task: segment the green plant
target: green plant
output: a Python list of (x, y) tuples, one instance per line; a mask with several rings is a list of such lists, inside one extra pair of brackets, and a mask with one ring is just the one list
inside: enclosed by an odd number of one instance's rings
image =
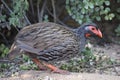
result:
[[(1, 44), (0, 47), (0, 59), (3, 58), (5, 58), (9, 50), (9, 48), (8, 48), (3, 44)], [(4, 71), (4, 69), (6, 69), (11, 65), (4, 63), (0, 63), (0, 72)], [(2, 73), (0, 73), (0, 78), (2, 75)]]
[(80, 54), (81, 57), (74, 58), (67, 62), (68, 63), (64, 63), (59, 67), (62, 69), (74, 72), (96, 72), (93, 70), (100, 70), (105, 67), (108, 66), (110, 66), (114, 64), (112, 63), (117, 64), (118, 64), (120, 63), (115, 61), (117, 60), (111, 59), (111, 58), (106, 56), (103, 54), (93, 54), (93, 52), (90, 48), (86, 47), (84, 51), (81, 53)]
[(21, 27), (25, 25), (22, 23), (25, 23), (21, 21), (24, 19), (24, 15), (26, 11), (27, 9), (28, 11), (28, 4), (27, 0), (13, 0), (12, 7), (13, 5), (13, 12), (11, 12), (9, 20), (10, 25)]
[(34, 62), (30, 60), (32, 59), (28, 58), (30, 57), (24, 54), (22, 55), (23, 61), (24, 63), (20, 65), (20, 69), (22, 70), (26, 70), (35, 69), (35, 70), (38, 69), (37, 65), (33, 63)]
[(45, 22), (49, 22), (48, 15), (45, 14), (43, 18), (44, 23)]
[(115, 16), (115, 14), (111, 12), (111, 10), (109, 6), (110, 6), (110, 1), (108, 0), (66, 0), (66, 7), (67, 11), (71, 17), (77, 21), (77, 22), (81, 24), (82, 23), (88, 21), (94, 20), (96, 19), (97, 21), (101, 21), (102, 17), (102, 15), (104, 19), (107, 20), (112, 20)]
[(0, 57), (3, 58), (7, 55), (7, 54), (9, 50), (10, 49), (3, 44), (1, 44), (0, 47), (0, 54), (1, 52)]
[[(7, 3), (3, 0), (0, 1), (3, 3), (2, 5), (1, 3), (0, 7), (1, 5), (0, 18), (0, 22), (4, 24), (5, 23), (7, 24), (7, 29), (9, 25), (10, 27), (12, 25), (16, 27), (17, 26), (18, 27), (22, 27), (26, 25), (25, 18), (26, 11), (28, 10), (29, 5), (27, 0), (11, 0), (10, 3)], [(6, 12), (2, 6), (3, 6), (3, 5), (4, 4), (7, 9), (5, 10), (8, 10), (9, 14), (7, 13)], [(5, 25), (2, 26), (4, 27)]]
[(80, 54), (81, 57), (77, 58), (79, 57), (71, 59), (68, 63), (63, 64), (59, 67), (62, 69), (68, 70), (74, 72), (78, 72), (82, 71), (83, 68), (89, 68), (95, 65), (95, 62), (94, 62), (96, 58), (95, 57), (92, 52), (90, 48), (86, 47), (84, 51), (81, 53)]
[(120, 23), (117, 28), (115, 30), (117, 36), (120, 36)]

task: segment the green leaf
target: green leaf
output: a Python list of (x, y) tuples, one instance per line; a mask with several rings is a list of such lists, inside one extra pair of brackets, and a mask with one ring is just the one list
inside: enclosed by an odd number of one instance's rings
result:
[(104, 8), (104, 6), (100, 6), (100, 9), (103, 10)]
[(6, 15), (2, 15), (1, 17), (0, 15), (0, 22), (3, 21), (5, 21)]
[(110, 11), (110, 8), (108, 7), (104, 8), (108, 11)]
[(101, 8), (97, 7), (96, 6), (95, 11), (99, 11), (100, 9)]
[(82, 24), (82, 20), (79, 20), (78, 23), (81, 24)]
[(84, 15), (81, 15), (78, 17), (83, 18), (84, 18)]
[(69, 4), (69, 0), (66, 0), (66, 4), (68, 5)]
[(110, 15), (111, 17), (115, 17), (115, 14), (111, 13)]
[(72, 18), (75, 19), (76, 17), (77, 16), (73, 15)]
[(28, 10), (29, 4), (27, 0), (24, 1), (25, 5), (24, 3), (25, 6), (25, 10)]
[(85, 10), (84, 7), (81, 11), (82, 14), (85, 14)]
[(105, 1), (105, 3), (108, 7), (110, 5), (110, 1)]
[(99, 17), (96, 17), (96, 20), (99, 21), (101, 20), (101, 17), (97, 16)]
[(106, 13), (104, 12), (106, 11), (102, 10), (100, 11), (100, 15), (102, 15)]
[(109, 20), (109, 17), (107, 16), (103, 17), (106, 19), (104, 20)]
[(107, 14), (109, 12), (105, 7), (104, 14)]
[(71, 0), (69, 1), (74, 2), (76, 0)]
[(88, 9), (88, 5), (85, 5), (85, 9)]
[(93, 3), (89, 3), (89, 7), (92, 8), (94, 8), (94, 4)]
[(44, 15), (44, 20), (45, 22), (49, 22), (48, 15)]
[(1, 44), (0, 46), (0, 50), (1, 54), (0, 57), (5, 57), (7, 54), (9, 50), (4, 44)]
[(109, 20), (112, 20), (115, 16), (116, 15), (112, 13), (110, 14), (109, 15)]

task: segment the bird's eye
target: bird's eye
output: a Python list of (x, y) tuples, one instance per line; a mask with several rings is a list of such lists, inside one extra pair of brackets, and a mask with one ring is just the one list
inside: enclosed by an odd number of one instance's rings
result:
[(90, 28), (93, 30), (95, 30), (95, 28)]

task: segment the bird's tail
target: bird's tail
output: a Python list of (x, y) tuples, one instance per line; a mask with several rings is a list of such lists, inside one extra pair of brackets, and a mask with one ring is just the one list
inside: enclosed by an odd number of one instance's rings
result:
[(16, 56), (20, 55), (20, 51), (21, 49), (16, 46), (16, 42), (14, 42), (11, 47), (9, 52), (8, 53), (7, 57), (11, 60), (15, 58)]
[(22, 51), (28, 52), (31, 53), (36, 53), (34, 54), (40, 55), (39, 52), (42, 52), (38, 49), (36, 49), (18, 40), (17, 41), (12, 44), (14, 45), (12, 45), (10, 50), (7, 56), (8, 59), (11, 60), (15, 58), (17, 56), (21, 55)]

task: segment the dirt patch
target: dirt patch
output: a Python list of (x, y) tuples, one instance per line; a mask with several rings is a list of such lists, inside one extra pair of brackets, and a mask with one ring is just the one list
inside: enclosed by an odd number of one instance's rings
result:
[(120, 76), (116, 76), (106, 75), (95, 74), (81, 73), (72, 73), (68, 75), (64, 75), (52, 73), (37, 71), (21, 71), (19, 75), (19, 76), (16, 77), (2, 78), (0, 80), (119, 80), (120, 78)]
[(99, 55), (99, 53), (102, 54), (103, 54), (116, 60), (119, 60), (120, 62), (120, 45), (114, 44), (110, 43), (112, 44), (109, 44), (103, 47), (101, 46), (94, 46), (94, 49), (93, 49), (95, 53), (98, 53)]
[[(105, 56), (103, 57), (110, 57), (110, 58), (113, 62), (113, 64), (108, 66), (103, 66), (105, 67), (101, 68), (102, 72), (100, 72), (104, 74), (105, 72), (105, 74), (116, 75), (120, 75), (120, 45), (111, 43), (111, 44), (104, 46), (105, 47), (99, 46), (94, 46), (94, 48), (92, 48), (95, 54), (100, 54)], [(116, 65), (116, 63), (117, 63), (117, 64)]]

